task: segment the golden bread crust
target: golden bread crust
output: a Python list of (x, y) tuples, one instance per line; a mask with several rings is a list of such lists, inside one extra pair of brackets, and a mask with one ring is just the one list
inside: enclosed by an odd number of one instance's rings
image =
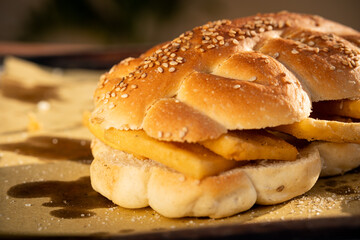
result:
[[(227, 132), (227, 129), (222, 125), (184, 103), (171, 97), (166, 99), (162, 99), (153, 104), (152, 107), (148, 110), (143, 123), (143, 128), (149, 136), (157, 138), (164, 141), (168, 141), (175, 138), (180, 139), (186, 137), (187, 142), (193, 142), (216, 138), (222, 134)], [(176, 116), (176, 121), (173, 120)]]
[[(241, 19), (216, 21), (204, 25), (187, 32), (170, 42), (156, 46), (137, 58), (125, 60), (116, 65), (107, 73), (102, 76), (94, 97), (96, 107), (92, 114), (93, 121), (97, 121), (105, 129), (112, 127), (119, 129), (144, 129), (148, 135), (161, 140), (195, 142), (218, 137), (229, 129), (239, 129), (260, 128), (294, 123), (310, 115), (312, 101), (360, 97), (359, 48), (354, 43), (358, 42), (360, 34), (352, 29), (317, 16), (281, 12), (274, 14), (264, 14)], [(162, 110), (158, 106), (166, 102), (180, 101), (189, 119), (184, 118), (182, 110), (171, 107), (172, 113), (165, 116), (162, 124), (157, 125)], [(216, 128), (205, 128), (198, 130), (197, 126), (201, 120)], [(158, 134), (161, 129), (160, 125), (167, 125), (166, 134)], [(185, 134), (179, 134), (179, 129), (187, 129)]]
[(332, 100), (352, 98), (358, 98), (360, 94), (360, 70), (357, 61), (360, 52), (358, 47), (342, 38), (331, 33), (327, 34), (301, 28), (296, 29), (292, 28), (284, 32), (281, 38), (268, 39), (259, 50), (260, 51), (271, 56), (276, 55), (279, 61), (297, 76), (303, 87), (307, 91), (311, 97), (312, 102), (327, 100)]

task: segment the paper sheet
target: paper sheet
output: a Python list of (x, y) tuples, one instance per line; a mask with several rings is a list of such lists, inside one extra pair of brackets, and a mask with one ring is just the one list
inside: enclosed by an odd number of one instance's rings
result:
[(169, 232), (184, 229), (198, 229), (210, 227), (228, 226), (281, 221), (285, 224), (291, 220), (325, 218), (353, 217), (360, 216), (360, 174), (359, 169), (342, 176), (320, 179), (313, 189), (304, 195), (284, 203), (272, 206), (255, 206), (250, 210), (228, 218), (215, 220), (207, 218), (195, 218), (169, 219), (161, 216), (149, 208), (135, 210), (120, 208), (91, 189), (89, 177), (89, 168), (92, 158), (90, 150), (91, 135), (82, 124), (82, 114), (92, 108), (92, 95), (101, 72), (86, 70), (78, 70), (66, 71), (46, 68), (14, 58), (8, 58), (5, 62), (3, 75), (0, 81), (0, 123), (0, 235), (14, 235), (49, 236), (60, 235), (99, 236), (108, 235), (125, 236), (158, 232)]

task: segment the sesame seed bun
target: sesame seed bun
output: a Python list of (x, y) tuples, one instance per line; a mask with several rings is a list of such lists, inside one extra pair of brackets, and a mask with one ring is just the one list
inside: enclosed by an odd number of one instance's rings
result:
[[(360, 97), (359, 57), (360, 51), (358, 47), (360, 33), (350, 28), (317, 16), (284, 12), (272, 14), (263, 14), (239, 19), (214, 21), (188, 31), (171, 41), (157, 45), (137, 58), (128, 58), (116, 65), (108, 72), (102, 75), (94, 95), (95, 108), (89, 119), (104, 131), (111, 128), (121, 130), (144, 130), (148, 136), (161, 141), (185, 142), (194, 144), (211, 139), (215, 139), (231, 130), (260, 129), (294, 123), (309, 117), (313, 102), (342, 99), (356, 99)], [(321, 171), (320, 148), (312, 147), (300, 150), (297, 160), (289, 162), (258, 161), (212, 176), (196, 180), (152, 160), (140, 160), (129, 154), (114, 149), (95, 139), (92, 148), (95, 159), (91, 167), (91, 179), (94, 189), (121, 206), (135, 208), (148, 206), (168, 217), (198, 216), (223, 217), (247, 210), (254, 204), (276, 204), (302, 194), (314, 185)]]
[[(94, 96), (96, 109), (91, 115), (106, 129), (113, 127), (119, 129), (144, 129), (148, 135), (161, 140), (195, 142), (218, 137), (228, 130), (239, 129), (257, 129), (296, 122), (310, 115), (312, 101), (328, 100), (359, 97), (360, 81), (358, 63), (359, 48), (344, 38), (360, 39), (360, 34), (352, 29), (317, 16), (281, 12), (276, 14), (265, 14), (241, 19), (216, 21), (196, 28), (181, 35), (172, 41), (156, 46), (137, 58), (125, 60), (116, 65), (107, 73), (102, 76)], [(199, 130), (203, 122), (207, 123), (210, 127)], [(187, 128), (186, 135), (180, 130)]]

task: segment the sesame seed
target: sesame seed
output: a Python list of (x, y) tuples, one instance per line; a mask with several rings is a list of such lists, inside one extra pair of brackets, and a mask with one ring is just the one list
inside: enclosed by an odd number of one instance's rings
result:
[(344, 60), (342, 60), (341, 63), (346, 66), (348, 65), (348, 61)]
[(291, 53), (294, 54), (298, 54), (299, 53), (296, 49), (292, 49)]
[(112, 92), (114, 93), (111, 93), (111, 97), (116, 97), (116, 93)]
[(254, 76), (252, 77), (247, 81), (254, 81), (258, 78), (256, 76)]
[(321, 39), (325, 41), (328, 40), (328, 36), (327, 35), (323, 35), (322, 34)]
[(232, 87), (235, 89), (239, 89), (241, 86), (238, 84), (237, 84)]
[(211, 44), (207, 46), (208, 49), (215, 48), (215, 45), (213, 44)]
[(132, 83), (131, 88), (134, 89), (138, 88), (138, 86), (134, 84), (133, 85)]
[(169, 64), (165, 62), (166, 63), (162, 63), (162, 66), (166, 68), (170, 67), (169, 66)]
[(125, 93), (126, 94), (122, 94), (121, 97), (122, 98), (127, 98), (129, 95)]
[(172, 61), (169, 63), (171, 66), (175, 66), (178, 65), (178, 62), (174, 61)]
[(202, 48), (200, 48), (199, 51), (203, 53), (204, 52), (206, 51)]
[(280, 54), (277, 52), (275, 53), (274, 53), (273, 57), (276, 58), (278, 58)]
[(312, 41), (309, 41), (308, 44), (310, 46), (314, 46), (316, 44)]
[(239, 43), (239, 41), (235, 39), (233, 39), (233, 43), (236, 45), (240, 44)]
[(236, 31), (234, 29), (230, 29), (229, 32), (229, 33), (236, 34)]
[(181, 57), (177, 57), (176, 61), (179, 63), (182, 63), (184, 60), (185, 59)]
[(109, 107), (109, 109), (113, 109), (115, 106), (113, 102), (110, 102)]
[(163, 71), (164, 71), (162, 67), (158, 67), (157, 70), (159, 73), (163, 73)]
[(188, 132), (188, 128), (187, 127), (183, 127), (180, 131), (179, 133), (179, 137), (181, 138), (185, 137), (186, 133)]
[(158, 131), (158, 138), (162, 138), (163, 136), (163, 132), (162, 131)]
[(109, 100), (108, 99), (104, 99), (103, 102), (104, 104), (108, 103)]
[(354, 68), (355, 68), (357, 64), (356, 63), (355, 61), (351, 60), (349, 62), (349, 66), (353, 67)]
[(170, 67), (169, 70), (169, 72), (174, 72), (176, 69), (174, 67)]
[(171, 53), (170, 56), (171, 57), (173, 58), (177, 56), (176, 55), (175, 53)]
[(336, 67), (334, 66), (330, 66), (330, 70), (332, 70), (332, 71), (336, 69)]
[(145, 78), (147, 75), (148, 74), (144, 73), (141, 75), (141, 78)]
[(165, 132), (164, 137), (167, 138), (171, 137), (172, 133), (171, 135), (171, 132)]

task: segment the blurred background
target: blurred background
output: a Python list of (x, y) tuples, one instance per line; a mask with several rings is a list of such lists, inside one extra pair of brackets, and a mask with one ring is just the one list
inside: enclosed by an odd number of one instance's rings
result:
[(150, 1), (140, 0), (74, 0), (70, 1), (58, 0), (0, 0), (0, 55), (12, 54), (29, 56), (36, 55), (62, 54), (100, 48), (121, 50), (131, 49), (131, 52), (141, 51), (149, 46), (174, 38), (183, 32), (208, 21), (226, 18), (230, 19), (240, 17), (252, 15), (261, 12), (273, 12), (285, 10), (303, 13), (317, 14), (360, 30), (360, 0), (221, 0), (154, 0)]

